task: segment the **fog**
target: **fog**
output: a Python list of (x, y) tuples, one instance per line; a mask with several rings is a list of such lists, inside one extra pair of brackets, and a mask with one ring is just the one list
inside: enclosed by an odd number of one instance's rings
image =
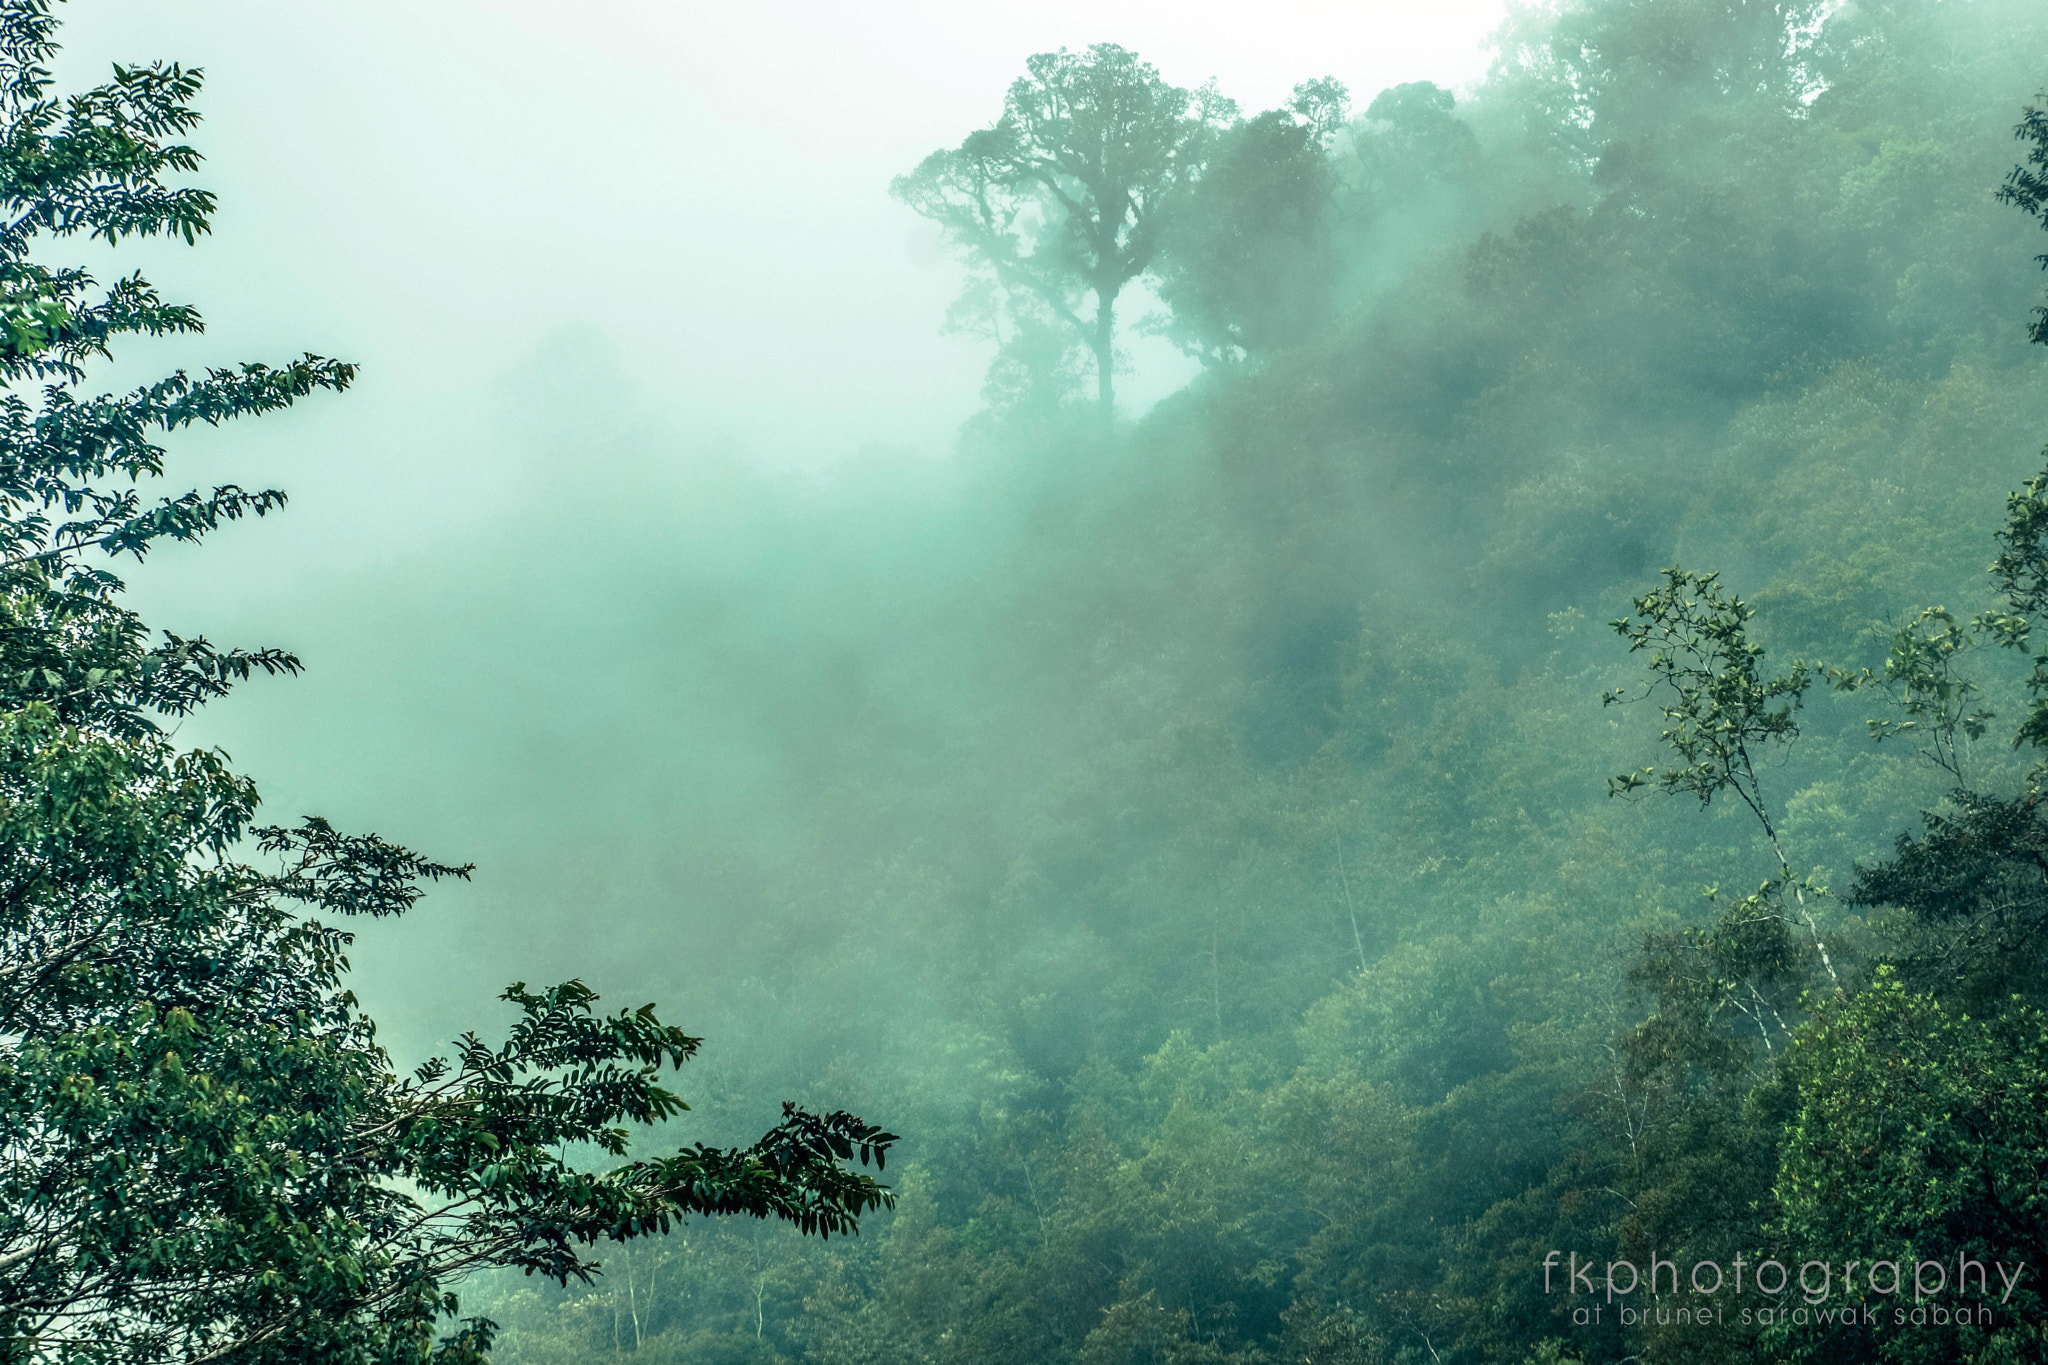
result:
[[(1990, 628), (1945, 638), (1978, 692), (1908, 678), (1899, 628), (1998, 608), (1986, 564), (2010, 493), (2038, 467), (2048, 371), (2026, 328), (2040, 297), (2038, 222), (1993, 196), (2021, 154), (2012, 129), (2048, 77), (2048, 13), (2028, 1), (1574, 0), (1553, 5), (669, 5), (80, 3), (67, 18), (61, 83), (95, 80), (108, 60), (168, 57), (206, 68), (201, 175), (221, 210), (200, 244), (75, 248), (201, 307), (207, 335), (127, 347), (96, 382), (309, 350), (361, 363), (357, 386), (258, 421), (176, 437), (174, 480), (284, 486), (290, 506), (137, 568), (132, 597), (153, 624), (302, 655), (304, 676), (255, 680), (179, 725), (178, 743), (223, 747), (282, 821), (311, 813), (477, 869), (400, 920), (357, 926), (354, 987), (403, 1062), (500, 1021), (503, 985), (577, 978), (710, 1039), (677, 1086), (697, 1109), (649, 1140), (746, 1141), (788, 1100), (858, 1111), (898, 1132), (901, 1205), (846, 1246), (743, 1223), (617, 1249), (666, 1290), (479, 1283), (513, 1361), (1073, 1361), (1080, 1365), (1689, 1360), (1682, 1339), (1572, 1327), (1531, 1277), (1548, 1247), (1741, 1249), (1830, 1227), (1794, 1177), (1836, 1111), (1815, 1021), (1910, 981), (1960, 1013), (2038, 998), (2048, 965), (1964, 971), (1947, 910), (1864, 891), (1900, 842), (2043, 780), (2007, 729), (2041, 691)], [(1122, 43), (1174, 84), (1234, 98), (1158, 257), (1120, 298), (1115, 409), (1103, 420), (1083, 339), (890, 183), (994, 120), (1029, 56)], [(1707, 780), (1671, 764), (1684, 719), (1642, 704), (1650, 658), (1613, 634), (1670, 564), (1722, 575), (1756, 612), (1729, 611), (1800, 706)], [(1343, 115), (1319, 123), (1296, 85), (1330, 75), (1349, 88)], [(1011, 290), (964, 327), (956, 301), (982, 268)], [(1777, 1360), (1782, 1339), (1749, 1331), (1725, 1358)]]
[[(1184, 8), (1167, 27), (1147, 5), (840, 6), (92, 4), (68, 14), (60, 81), (93, 79), (108, 61), (162, 56), (206, 69), (203, 178), (223, 206), (200, 250), (151, 243), (122, 250), (171, 296), (200, 302), (206, 337), (128, 348), (108, 379), (312, 350), (361, 363), (361, 384), (342, 400), (179, 444), (190, 477), (283, 485), (290, 511), (190, 555), (163, 554), (135, 581), (152, 614), (236, 643), (282, 644), (308, 660), (306, 678), (249, 688), (247, 705), (195, 718), (181, 737), (224, 747), (262, 783), (274, 814), (322, 813), (480, 867), (474, 887), (436, 893), (427, 912), (362, 943), (359, 984), (395, 1041), (431, 1048), (511, 978), (594, 974), (632, 960), (636, 988), (681, 988), (648, 959), (689, 953), (681, 926), (653, 944), (585, 943), (590, 918), (634, 906), (636, 923), (690, 924), (716, 908), (677, 905), (674, 832), (786, 737), (741, 732), (716, 694), (759, 687), (693, 646), (686, 628), (692, 570), (744, 575), (781, 542), (746, 544), (734, 483), (804, 472), (787, 494), (896, 479), (867, 534), (886, 545), (897, 498), (936, 495), (960, 424), (975, 410), (986, 345), (939, 331), (961, 275), (936, 230), (887, 197), (887, 183), (931, 149), (993, 119), (1024, 53), (1145, 33), (1144, 51), (1174, 81), (1215, 80), (1248, 108), (1269, 107), (1300, 79), (1333, 73), (1363, 92), (1406, 78), (1456, 84), (1480, 75), (1498, 5)], [(1124, 393), (1134, 413), (1188, 381), (1196, 368), (1160, 339), (1139, 338)], [(608, 706), (564, 682), (562, 665), (609, 676)]]

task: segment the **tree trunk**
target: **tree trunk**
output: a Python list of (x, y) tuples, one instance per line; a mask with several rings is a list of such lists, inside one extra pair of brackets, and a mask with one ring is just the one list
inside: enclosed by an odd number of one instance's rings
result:
[(1095, 329), (1092, 345), (1098, 371), (1098, 401), (1101, 420), (1105, 428), (1112, 426), (1114, 411), (1113, 362), (1114, 311), (1115, 291), (1098, 290), (1098, 304)]

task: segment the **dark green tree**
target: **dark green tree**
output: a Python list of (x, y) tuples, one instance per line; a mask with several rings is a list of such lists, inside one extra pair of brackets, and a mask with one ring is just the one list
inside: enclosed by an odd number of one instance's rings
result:
[[(1775, 1198), (1781, 1242), (1869, 1264), (1889, 1258), (1902, 1264), (1908, 1283), (1894, 1301), (1872, 1292), (1867, 1274), (1851, 1295), (1878, 1307), (1881, 1327), (1821, 1342), (1811, 1333), (1786, 1333), (1778, 1344), (1792, 1359), (1914, 1362), (2040, 1360), (2044, 1354), (2037, 1269), (2048, 1254), (2048, 1184), (2040, 1176), (2040, 1154), (2048, 1133), (2048, 1021), (2032, 1005), (2010, 1005), (1995, 1018), (1974, 1018), (1908, 989), (1888, 967), (1880, 967), (1872, 984), (1853, 998), (1824, 1004), (1786, 1065), (1799, 1104), (1782, 1133)], [(1923, 1262), (1938, 1263), (1946, 1307), (1984, 1305), (1993, 1309), (1989, 1324), (1891, 1320), (1894, 1303), (1911, 1308), (1914, 1278)], [(1961, 1269), (1966, 1259), (1984, 1267), (1971, 1279)]]
[[(2015, 136), (2028, 145), (2025, 163), (2015, 166), (1998, 193), (2000, 200), (2018, 207), (2048, 227), (2048, 107), (2029, 106), (2015, 130)], [(2037, 343), (2048, 344), (2048, 304), (2037, 308), (2030, 336)], [(2035, 259), (2048, 270), (2048, 253)]]
[(957, 148), (936, 151), (890, 185), (893, 196), (937, 224), (978, 268), (991, 274), (1002, 290), (1027, 297), (1071, 330), (1094, 358), (1099, 406), (1105, 420), (1113, 413), (1117, 299), (1125, 287), (1151, 267), (1167, 225), (1200, 177), (1217, 131), (1235, 114), (1235, 106), (1208, 87), (1193, 91), (1167, 84), (1152, 66), (1119, 45), (1103, 43), (1078, 54), (1064, 50), (1032, 56), (1006, 96), (1003, 114), (993, 125), (970, 134)]
[(1334, 302), (1335, 258), (1330, 237), (1332, 198), (1326, 142), (1342, 122), (1347, 96), (1342, 84), (1327, 78), (1298, 86), (1290, 106), (1237, 123), (1219, 136), (1206, 169), (1170, 230), (1158, 269), (1160, 297), (1171, 309), (1163, 330), (1184, 349), (1211, 361), (1224, 361), (1308, 338), (1328, 322)]
[[(200, 160), (187, 144), (201, 73), (171, 65), (116, 67), (108, 83), (65, 99), (50, 94), (55, 23), (48, 0), (5, 0), (0, 6), (0, 675), (0, 1361), (378, 1362), (483, 1359), (492, 1327), (476, 1319), (437, 1339), (459, 1306), (449, 1287), (467, 1270), (499, 1264), (567, 1280), (595, 1272), (590, 1244), (657, 1231), (686, 1214), (752, 1213), (823, 1235), (848, 1231), (889, 1193), (847, 1160), (880, 1163), (893, 1138), (852, 1116), (794, 1110), (754, 1146), (626, 1161), (631, 1126), (668, 1118), (685, 1106), (662, 1082), (699, 1044), (646, 1008), (602, 1015), (582, 982), (504, 993), (521, 1015), (500, 1046), (465, 1034), (452, 1057), (397, 1075), (345, 985), (346, 920), (406, 912), (431, 881), (469, 873), (312, 818), (292, 828), (256, 825), (257, 792), (216, 753), (179, 751), (160, 728), (256, 672), (295, 673), (293, 656), (150, 632), (121, 602), (115, 563), (282, 506), (283, 493), (226, 486), (149, 499), (141, 486), (165, 473), (165, 437), (348, 387), (355, 369), (325, 357), (176, 374), (125, 393), (91, 393), (87, 373), (117, 337), (199, 332), (197, 312), (162, 300), (138, 274), (101, 286), (85, 270), (45, 265), (53, 240), (205, 234), (215, 201), (203, 190), (168, 183)], [(603, 1154), (596, 1166), (564, 1158), (579, 1145)]]

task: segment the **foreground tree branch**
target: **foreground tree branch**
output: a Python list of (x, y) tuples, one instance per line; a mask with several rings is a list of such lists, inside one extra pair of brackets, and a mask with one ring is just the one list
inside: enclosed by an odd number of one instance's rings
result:
[[(0, 528), (0, 1228), (0, 1360), (11, 1362), (475, 1362), (486, 1358), (492, 1324), (456, 1322), (455, 1278), (481, 1266), (514, 1266), (562, 1280), (596, 1275), (595, 1243), (664, 1231), (680, 1218), (719, 1213), (781, 1219), (819, 1237), (848, 1233), (892, 1196), (875, 1178), (895, 1137), (845, 1112), (818, 1116), (790, 1107), (757, 1144), (629, 1160), (631, 1131), (686, 1108), (664, 1082), (700, 1045), (645, 1007), (603, 1015), (583, 982), (505, 992), (521, 1016), (499, 1046), (465, 1034), (453, 1058), (399, 1076), (344, 983), (349, 920), (405, 914), (433, 882), (470, 875), (373, 836), (347, 834), (314, 817), (293, 826), (257, 826), (257, 792), (215, 752), (179, 752), (161, 728), (257, 673), (296, 673), (296, 657), (152, 631), (122, 604), (114, 564), (284, 506), (284, 493), (227, 486), (150, 499), (137, 486), (164, 473), (169, 434), (275, 410), (353, 382), (352, 365), (321, 357), (176, 374), (118, 395), (84, 392), (88, 366), (120, 336), (200, 331), (197, 312), (165, 302), (137, 275), (100, 287), (88, 273), (31, 261), (55, 237), (177, 236), (189, 243), (208, 230), (212, 195), (163, 181), (197, 166), (197, 153), (175, 140), (195, 124), (200, 72), (169, 65), (116, 69), (107, 85), (61, 100), (48, 94), (55, 25), (49, 0), (0, 0)], [(593, 1145), (609, 1165), (586, 1170), (560, 1153)], [(267, 868), (242, 861), (251, 840)]]

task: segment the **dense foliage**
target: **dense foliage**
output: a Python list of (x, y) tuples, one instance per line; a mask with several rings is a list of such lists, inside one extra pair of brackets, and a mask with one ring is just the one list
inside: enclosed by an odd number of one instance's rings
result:
[[(331, 359), (184, 374), (109, 397), (85, 385), (113, 339), (198, 329), (136, 276), (105, 285), (47, 262), (69, 234), (199, 236), (213, 206), (184, 176), (195, 72), (141, 67), (65, 102), (47, 95), (48, 7), (0, 5), (0, 367), (0, 1306), (16, 1359), (474, 1359), (491, 1332), (445, 1319), (451, 1295), (501, 1323), (500, 1361), (1270, 1363), (2043, 1359), (2042, 1113), (2048, 1112), (2048, 841), (2037, 766), (2048, 729), (2048, 564), (2040, 297), (2048, 15), (2033, 0), (1580, 0), (1511, 16), (1491, 76), (1469, 92), (1405, 82), (1359, 102), (1325, 79), (1254, 115), (1111, 46), (1031, 58), (996, 122), (897, 184), (981, 273), (952, 318), (997, 343), (987, 402), (948, 468), (853, 475), (808, 505), (713, 488), (707, 518), (747, 528), (728, 564), (681, 532), (613, 546), (606, 574), (557, 555), (586, 513), (557, 495), (490, 577), (517, 605), (568, 596), (603, 662), (563, 707), (562, 653), (491, 640), (492, 679), (573, 738), (583, 711), (627, 715), (647, 790), (563, 783), (581, 845), (559, 877), (646, 869), (649, 922), (618, 897), (584, 919), (618, 977), (677, 989), (745, 1054), (719, 1058), (644, 1010), (600, 1015), (586, 986), (510, 990), (511, 1034), (399, 1075), (343, 987), (344, 919), (404, 912), (446, 867), (317, 821), (260, 827), (249, 781), (159, 728), (290, 655), (149, 632), (122, 606), (115, 562), (282, 505), (272, 489), (145, 497), (173, 432), (292, 404), (355, 379)], [(664, 1073), (693, 1055), (703, 1135), (737, 1135), (774, 1096), (883, 1112), (908, 1133), (898, 1205), (831, 1241), (884, 1192), (846, 1164), (893, 1141), (863, 1122), (797, 1108), (763, 1141), (622, 1162), (625, 1127), (676, 1119)], [(1139, 421), (1110, 426), (1117, 339), (1137, 324), (1207, 361), (1202, 377)], [(678, 736), (714, 729), (771, 774), (686, 802)], [(589, 385), (570, 375), (570, 440), (612, 439)], [(492, 617), (453, 573), (438, 630)], [(415, 685), (488, 707), (469, 676)]]
[(180, 750), (162, 727), (255, 673), (294, 673), (299, 662), (280, 650), (240, 651), (150, 630), (122, 603), (115, 563), (283, 506), (283, 493), (227, 486), (152, 499), (142, 489), (166, 470), (165, 437), (348, 387), (354, 368), (322, 357), (174, 375), (121, 394), (84, 387), (117, 338), (199, 332), (200, 317), (131, 274), (101, 288), (85, 270), (43, 264), (56, 241), (206, 233), (213, 198), (167, 181), (199, 160), (179, 138), (193, 126), (200, 73), (175, 66), (116, 67), (109, 83), (61, 100), (49, 92), (54, 23), (47, 0), (0, 3), (0, 379), (0, 871), (0, 1359), (14, 1362), (478, 1360), (491, 1335), (484, 1319), (455, 1323), (454, 1281), (478, 1266), (513, 1266), (559, 1280), (589, 1277), (592, 1242), (662, 1231), (685, 1213), (752, 1213), (820, 1234), (850, 1231), (888, 1192), (846, 1161), (880, 1162), (893, 1137), (841, 1111), (823, 1117), (792, 1107), (759, 1143), (626, 1162), (630, 1127), (668, 1119), (684, 1106), (662, 1083), (701, 1043), (643, 1008), (605, 1016), (582, 982), (504, 994), (519, 1015), (502, 1046), (465, 1035), (454, 1056), (399, 1075), (343, 983), (350, 934), (329, 921), (405, 913), (432, 881), (469, 873), (311, 817), (294, 827), (256, 825), (257, 793), (217, 752)]
[[(818, 513), (744, 600), (781, 632), (749, 654), (744, 721), (792, 735), (789, 784), (704, 819), (728, 861), (714, 885), (743, 918), (714, 1010), (764, 1049), (720, 1084), (719, 1113), (773, 1086), (844, 1086), (918, 1135), (881, 1236), (827, 1248), (749, 1228), (698, 1226), (626, 1249), (593, 1288), (496, 1285), (502, 1360), (1265, 1362), (2040, 1359), (2042, 1030), (2039, 729), (2044, 352), (2026, 344), (2036, 256), (2048, 11), (2017, 0), (1792, 5), (1723, 0), (1591, 0), (1514, 13), (1488, 80), (1466, 93), (1402, 84), (1330, 128), (1311, 102), (1218, 127), (1147, 264), (1167, 334), (1216, 364), (1141, 420), (1102, 437), (1066, 338), (1005, 331), (985, 413), (963, 437), (958, 491), (889, 514), (897, 561)], [(1568, 1285), (1567, 1260), (1726, 1266), (1725, 1323), (1680, 1326), (1668, 1278), (1646, 1322)], [(1989, 1323), (1892, 1322), (1921, 1261), (2027, 1264)], [(1797, 1278), (1808, 1260), (1859, 1264), (1854, 1301), (1888, 1316), (1820, 1330)], [(1733, 1265), (1790, 1259), (1784, 1292), (1733, 1299)], [(1863, 1273), (1896, 1258), (1909, 1286), (1890, 1300)]]

